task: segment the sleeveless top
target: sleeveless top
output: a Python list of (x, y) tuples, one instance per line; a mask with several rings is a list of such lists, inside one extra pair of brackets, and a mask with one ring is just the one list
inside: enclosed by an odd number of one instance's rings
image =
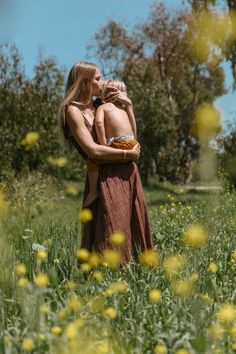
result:
[[(66, 115), (65, 117), (65, 135), (66, 137), (77, 150), (83, 159), (87, 160), (88, 158), (87, 154), (85, 152), (80, 146), (79, 144), (74, 137), (71, 132), (67, 122), (66, 119)], [(96, 133), (95, 126), (90, 123), (86, 117), (84, 112), (81, 109), (80, 111), (84, 119), (84, 122), (86, 127), (92, 136), (93, 139), (96, 143), (97, 141), (97, 137)], [(68, 104), (65, 109), (68, 109), (69, 105), (72, 105), (77, 106), (72, 102)]]

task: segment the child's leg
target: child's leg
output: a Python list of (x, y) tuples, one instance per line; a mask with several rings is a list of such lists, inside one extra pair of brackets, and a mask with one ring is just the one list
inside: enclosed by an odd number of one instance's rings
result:
[(91, 162), (91, 160), (90, 159), (87, 163), (88, 175), (89, 188), (89, 192), (84, 202), (84, 207), (88, 207), (91, 204), (98, 198), (99, 194), (98, 189), (97, 191), (97, 186), (99, 174), (99, 169), (98, 165)]

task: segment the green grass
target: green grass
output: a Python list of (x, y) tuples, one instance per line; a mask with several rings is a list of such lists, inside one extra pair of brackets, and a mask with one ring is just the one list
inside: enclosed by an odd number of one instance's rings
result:
[[(149, 208), (155, 248), (160, 256), (160, 265), (153, 270), (132, 262), (121, 271), (100, 267), (105, 279), (101, 282), (94, 281), (93, 272), (83, 273), (78, 270), (75, 255), (80, 243), (80, 226), (77, 222), (77, 214), (81, 207), (83, 184), (77, 184), (80, 191), (78, 198), (64, 194), (65, 184), (36, 174), (14, 182), (11, 187), (6, 186), (5, 191), (10, 204), (7, 216), (2, 220), (0, 246), (0, 312), (0, 353), (26, 353), (22, 346), (23, 341), (27, 336), (33, 340), (34, 346), (31, 351), (38, 354), (45, 353), (120, 353), (151, 354), (157, 344), (164, 344), (170, 354), (174, 353), (180, 348), (184, 348), (190, 353), (234, 353), (232, 346), (236, 341), (229, 333), (236, 322), (220, 323), (216, 315), (221, 304), (228, 303), (235, 304), (235, 284), (236, 264), (232, 259), (232, 253), (236, 248), (236, 197), (233, 192), (201, 193), (184, 191), (183, 186), (163, 185), (153, 182), (145, 191)], [(188, 225), (200, 223), (209, 233), (208, 245), (196, 250), (187, 247), (180, 241)], [(165, 256), (183, 254), (186, 260), (185, 266), (175, 279), (167, 277), (162, 266)], [(193, 272), (198, 272), (199, 279), (194, 282), (194, 292), (188, 297), (178, 297), (173, 289), (173, 282), (183, 279), (189, 279)], [(15, 265), (21, 262), (25, 264), (30, 284), (24, 288), (17, 286), (18, 279), (15, 273)], [(125, 281), (128, 285), (127, 292), (105, 296), (103, 293), (111, 283), (120, 280)], [(34, 283), (34, 276), (40, 271), (48, 274), (50, 281), (48, 289), (38, 289)], [(48, 254), (47, 262), (38, 263), (34, 247), (44, 246)], [(155, 288), (160, 289), (162, 293), (161, 301), (153, 305), (149, 300), (149, 291)], [(224, 334), (214, 339), (209, 333), (209, 327), (219, 323)], [(105, 317), (102, 310), (111, 306), (118, 310), (118, 316), (113, 319)], [(68, 310), (71, 297), (76, 295), (81, 307), (75, 311)], [(77, 334), (71, 339), (67, 338), (68, 325), (74, 326), (77, 319)], [(210, 273), (207, 268), (212, 259), (218, 266), (217, 273)], [(62, 334), (58, 335), (51, 333), (52, 326), (59, 326), (62, 330)], [(46, 304), (50, 309), (46, 315), (40, 311), (41, 306)], [(67, 285), (68, 280), (75, 281), (75, 289), (69, 289)], [(210, 302), (203, 301), (201, 295), (208, 294)], [(78, 325), (78, 319), (83, 320), (83, 325)]]

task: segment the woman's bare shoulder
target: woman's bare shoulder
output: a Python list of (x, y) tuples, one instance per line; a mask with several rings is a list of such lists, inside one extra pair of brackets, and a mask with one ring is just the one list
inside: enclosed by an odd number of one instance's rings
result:
[(66, 110), (66, 117), (69, 119), (76, 120), (76, 117), (78, 117), (77, 119), (81, 118), (82, 117), (82, 113), (79, 107), (75, 105), (72, 104), (68, 105), (68, 106)]

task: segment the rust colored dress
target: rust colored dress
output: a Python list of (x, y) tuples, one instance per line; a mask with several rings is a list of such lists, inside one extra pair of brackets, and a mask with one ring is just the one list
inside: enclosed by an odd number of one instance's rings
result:
[[(153, 248), (151, 233), (144, 193), (137, 165), (133, 162), (121, 163), (111, 163), (101, 164), (99, 168), (99, 179), (98, 183), (99, 193), (99, 198), (93, 202), (89, 208), (92, 210), (94, 220), (84, 225), (83, 233), (81, 243), (81, 248), (85, 248), (90, 251), (94, 250), (100, 253), (106, 248), (112, 248), (110, 241), (110, 235), (115, 231), (123, 231), (126, 236), (125, 242), (119, 248), (122, 258), (122, 263), (129, 262), (133, 256), (135, 259), (138, 251), (142, 251)], [(85, 124), (95, 141), (97, 140), (95, 127), (90, 124), (84, 115)], [(88, 193), (89, 187), (87, 178), (85, 183), (84, 200)], [(75, 145), (80, 154), (84, 157), (84, 152), (75, 141)]]

